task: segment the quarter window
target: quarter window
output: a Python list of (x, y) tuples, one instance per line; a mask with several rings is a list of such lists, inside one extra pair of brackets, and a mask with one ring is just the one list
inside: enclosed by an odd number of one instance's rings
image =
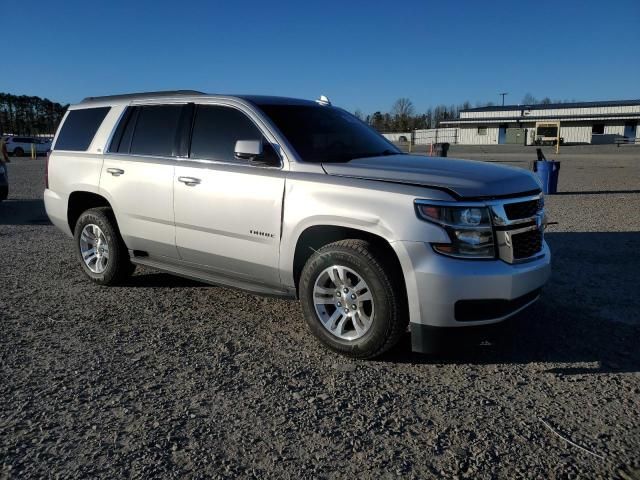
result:
[(94, 136), (110, 109), (110, 107), (100, 107), (77, 110), (73, 110), (69, 112), (58, 136), (54, 149), (57, 150), (80, 151), (86, 151), (92, 141)]
[[(135, 125), (135, 129), (131, 142), (130, 153), (142, 155), (171, 156), (175, 155), (176, 137), (182, 109), (182, 105), (155, 105), (140, 107)], [(122, 139), (125, 140), (126, 132)], [(123, 141), (119, 145), (124, 146)]]
[(134, 128), (136, 123), (139, 107), (128, 107), (121, 119), (115, 131), (109, 148), (109, 152), (128, 153), (130, 148)]
[(193, 129), (190, 154), (191, 158), (211, 159), (228, 162), (241, 162), (234, 157), (234, 148), (237, 140), (260, 140), (264, 137), (254, 123), (244, 114), (235, 108), (201, 105), (197, 107)]

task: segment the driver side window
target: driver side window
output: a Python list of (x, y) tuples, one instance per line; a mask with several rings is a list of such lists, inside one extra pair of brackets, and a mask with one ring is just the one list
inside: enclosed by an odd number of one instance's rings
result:
[(195, 114), (190, 151), (190, 158), (205, 159), (237, 163), (246, 163), (246, 161), (234, 158), (234, 148), (237, 140), (262, 140), (266, 144), (261, 133), (254, 123), (242, 112), (234, 108), (208, 105), (198, 105)]

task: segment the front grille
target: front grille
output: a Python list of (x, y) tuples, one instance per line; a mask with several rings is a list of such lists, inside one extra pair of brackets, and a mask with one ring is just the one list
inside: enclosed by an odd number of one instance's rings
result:
[(515, 220), (533, 217), (537, 214), (538, 211), (542, 209), (543, 205), (543, 199), (536, 199), (523, 202), (504, 204), (504, 210), (509, 220)]
[(514, 259), (522, 259), (530, 257), (541, 251), (542, 247), (543, 235), (539, 229), (535, 229), (511, 235), (511, 239)]

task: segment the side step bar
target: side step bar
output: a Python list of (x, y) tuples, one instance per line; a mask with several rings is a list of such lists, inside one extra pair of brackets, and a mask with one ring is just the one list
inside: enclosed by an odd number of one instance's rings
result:
[(187, 266), (164, 262), (148, 256), (136, 256), (132, 255), (130, 259), (132, 263), (147, 266), (165, 272), (193, 280), (213, 285), (234, 288), (261, 295), (289, 298), (295, 299), (295, 291), (279, 288), (270, 287), (266, 285), (243, 281), (243, 280), (220, 275), (198, 269), (190, 268)]

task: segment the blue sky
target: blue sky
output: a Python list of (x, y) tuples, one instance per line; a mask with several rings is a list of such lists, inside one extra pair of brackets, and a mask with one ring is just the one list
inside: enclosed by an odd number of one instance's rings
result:
[(499, 101), (498, 92), (509, 92), (506, 103), (519, 103), (527, 92), (539, 98), (591, 100), (640, 98), (640, 1), (504, 1), (410, 1), (398, 2), (307, 0), (287, 2), (267, 1), (199, 2), (185, 1), (46, 1), (1, 0), (3, 61), (0, 67), (0, 92), (43, 96), (62, 103), (76, 102), (86, 96), (150, 90), (190, 88), (211, 92), (269, 94), (309, 98), (327, 94), (336, 105), (368, 112), (389, 110), (395, 98), (410, 97), (418, 111), (440, 103)]

